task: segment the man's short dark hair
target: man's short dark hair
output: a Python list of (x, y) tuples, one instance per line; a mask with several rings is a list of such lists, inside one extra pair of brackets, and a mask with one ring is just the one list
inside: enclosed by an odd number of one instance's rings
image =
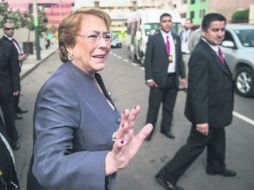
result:
[(168, 13), (163, 13), (160, 17), (160, 21), (162, 21), (162, 18), (165, 17), (171, 17), (172, 19), (172, 16)]
[(201, 27), (202, 27), (202, 31), (207, 31), (207, 30), (210, 26), (212, 22), (217, 21), (224, 21), (226, 25), (226, 18), (222, 15), (218, 13), (210, 13), (206, 15), (205, 15), (203, 19)]

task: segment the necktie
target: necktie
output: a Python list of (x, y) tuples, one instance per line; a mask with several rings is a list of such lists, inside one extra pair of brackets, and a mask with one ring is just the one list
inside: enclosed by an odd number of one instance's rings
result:
[(169, 36), (166, 36), (166, 49), (169, 56), (170, 54), (170, 47)]
[(224, 65), (225, 59), (224, 61), (224, 56), (223, 55), (220, 47), (218, 47), (218, 54), (219, 58)]
[(18, 43), (17, 42), (13, 37), (12, 40), (11, 40), (13, 44), (18, 46), (19, 47)]

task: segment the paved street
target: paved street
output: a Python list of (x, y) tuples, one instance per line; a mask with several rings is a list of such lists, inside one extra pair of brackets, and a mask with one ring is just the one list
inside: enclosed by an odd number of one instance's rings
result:
[[(228, 178), (216, 176), (208, 176), (205, 172), (206, 156), (205, 151), (188, 170), (179, 182), (187, 190), (254, 190), (254, 183), (253, 179), (254, 175), (254, 153), (253, 149), (254, 141), (254, 125), (238, 117), (234, 117), (233, 125), (227, 128), (227, 150), (226, 159), (229, 168), (235, 169), (238, 173), (237, 178)], [(183, 112), (186, 94), (180, 90), (178, 96), (174, 114), (173, 131), (176, 136), (176, 140), (170, 140), (161, 134), (156, 130), (154, 137), (151, 142), (145, 142), (144, 146), (135, 159), (130, 164), (127, 169), (118, 173), (117, 184), (117, 190), (164, 190), (155, 180), (154, 176), (161, 167), (169, 160), (170, 160), (179, 147), (185, 143), (190, 128), (190, 124), (184, 117)], [(148, 89), (145, 85), (143, 68), (129, 60), (126, 48), (124, 47), (119, 49), (112, 49), (108, 59), (106, 68), (102, 73), (105, 83), (120, 111), (125, 108), (129, 108), (138, 104), (141, 105), (141, 112), (137, 121), (137, 129), (144, 125), (146, 114), (148, 95)], [(29, 110), (22, 120), (17, 120), (17, 127), (20, 134), (21, 149), (15, 152), (16, 162), (22, 189), (25, 190), (26, 184), (26, 177), (32, 149), (32, 118), (34, 102), (39, 89), (43, 83), (56, 68), (60, 63), (57, 53), (56, 52), (22, 80), (22, 85), (21, 108)], [(253, 121), (254, 119), (254, 99), (243, 98), (235, 95), (235, 112), (245, 116)], [(158, 121), (161, 121), (159, 116)]]

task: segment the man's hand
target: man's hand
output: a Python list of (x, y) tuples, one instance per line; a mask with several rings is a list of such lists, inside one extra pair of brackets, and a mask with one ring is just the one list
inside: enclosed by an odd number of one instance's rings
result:
[(188, 85), (187, 79), (181, 79), (180, 82), (180, 86), (181, 86), (185, 89), (187, 89)]
[(28, 55), (29, 54), (21, 54), (23, 55), (19, 55), (18, 59), (19, 61), (23, 61), (27, 59)]
[(158, 86), (155, 81), (151, 80), (150, 80), (146, 82), (146, 85), (149, 87), (158, 87)]
[(201, 124), (196, 124), (196, 128), (198, 132), (202, 133), (202, 134), (207, 136), (209, 131), (209, 127), (208, 123), (205, 123)]
[(18, 96), (20, 92), (21, 91), (14, 91), (13, 94), (14, 96)]

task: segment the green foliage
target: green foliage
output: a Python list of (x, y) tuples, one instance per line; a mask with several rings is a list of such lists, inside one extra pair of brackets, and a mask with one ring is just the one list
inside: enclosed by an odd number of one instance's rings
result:
[(54, 25), (52, 23), (48, 28), (48, 32), (53, 34), (57, 32), (58, 28)]
[[(0, 14), (1, 12), (0, 19), (0, 27), (2, 28), (5, 22), (11, 22), (14, 26), (16, 29), (21, 28), (27, 28), (30, 30), (34, 30), (34, 19), (33, 15), (29, 13), (27, 14), (22, 14), (19, 10), (13, 11), (9, 8), (8, 2), (5, 0), (1, 0), (0, 7)], [(44, 9), (38, 9), (39, 33), (40, 37), (42, 34), (42, 33), (47, 31), (47, 18), (44, 12)]]
[(249, 9), (245, 9), (243, 10), (239, 10), (235, 12), (234, 13), (232, 16), (232, 22), (235, 23), (247, 23), (249, 19)]
[(4, 24), (5, 23), (9, 21), (10, 22), (12, 22), (15, 28), (20, 28), (25, 26), (25, 22), (22, 14), (17, 10), (18, 11), (13, 11), (9, 9), (9, 6), (7, 1), (5, 0), (1, 0), (0, 7), (0, 14), (1, 12), (0, 19), (0, 27), (2, 28)]
[(38, 9), (38, 17), (39, 25), (38, 23), (39, 30), (39, 34), (41, 37), (43, 33), (46, 32), (47, 32), (47, 22), (48, 20), (44, 12), (44, 9)]

